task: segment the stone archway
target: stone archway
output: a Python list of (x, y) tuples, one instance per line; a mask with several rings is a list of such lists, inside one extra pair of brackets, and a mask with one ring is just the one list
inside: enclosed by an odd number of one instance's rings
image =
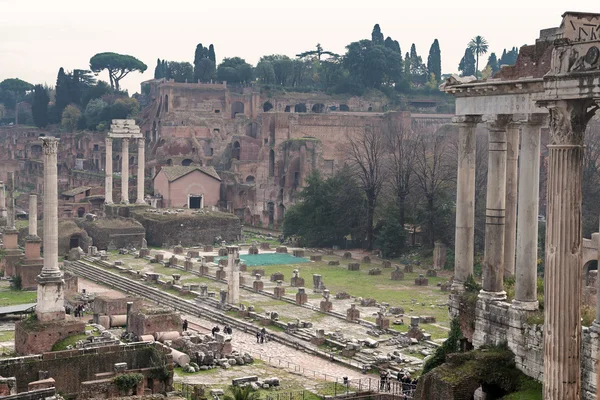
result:
[(263, 104), (263, 111), (266, 112), (271, 111), (269, 110), (273, 109), (273, 105), (268, 101)]
[(244, 103), (238, 101), (231, 103), (231, 118), (233, 119), (238, 114), (244, 114)]
[(80, 219), (81, 218), (85, 215), (85, 211), (86, 211), (84, 207), (79, 207), (77, 210), (77, 215)]

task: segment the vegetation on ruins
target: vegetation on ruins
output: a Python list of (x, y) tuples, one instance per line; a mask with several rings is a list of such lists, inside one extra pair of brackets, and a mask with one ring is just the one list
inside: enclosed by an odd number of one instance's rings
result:
[(445, 362), (447, 355), (460, 351), (460, 342), (463, 338), (458, 319), (455, 318), (450, 321), (450, 330), (448, 334), (448, 337), (441, 346), (437, 348), (433, 355), (425, 361), (422, 372), (424, 374), (441, 365)]
[(112, 378), (112, 381), (121, 393), (122, 394), (129, 394), (130, 391), (136, 388), (139, 383), (144, 379), (143, 375), (139, 373), (127, 373), (125, 374), (118, 375)]
[(122, 79), (131, 72), (135, 71), (144, 72), (148, 66), (133, 56), (109, 52), (95, 54), (90, 60), (90, 68), (93, 72), (98, 73), (106, 69), (108, 71), (111, 87), (117, 91), (119, 91), (120, 86), (119, 85), (121, 79)]
[(228, 389), (229, 394), (224, 396), (224, 400), (259, 400), (260, 396), (259, 392), (255, 391), (250, 385), (243, 386), (235, 386), (231, 385)]

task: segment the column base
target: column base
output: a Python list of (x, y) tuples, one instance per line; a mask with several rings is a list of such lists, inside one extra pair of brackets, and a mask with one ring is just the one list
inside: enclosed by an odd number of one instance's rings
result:
[(539, 303), (536, 299), (536, 301), (525, 301), (513, 300), (512, 302), (512, 306), (514, 309), (526, 311), (535, 311), (539, 309)]
[(491, 292), (483, 290), (482, 289), (479, 293), (478, 298), (482, 300), (487, 302), (498, 301), (505, 301), (507, 298), (506, 293), (505, 291), (495, 292)]
[(600, 334), (600, 321), (594, 320), (591, 326), (590, 325), (590, 330), (593, 332)]
[(122, 204), (128, 205), (129, 203), (129, 201), (127, 200), (123, 200), (119, 203)]
[(145, 204), (147, 203), (143, 200), (136, 200), (135, 204)]
[(103, 204), (110, 205), (115, 204), (111, 201), (105, 201), (105, 203)]
[(464, 284), (464, 282), (453, 280), (452, 284), (451, 285), (450, 291), (453, 292), (461, 293), (465, 291)]

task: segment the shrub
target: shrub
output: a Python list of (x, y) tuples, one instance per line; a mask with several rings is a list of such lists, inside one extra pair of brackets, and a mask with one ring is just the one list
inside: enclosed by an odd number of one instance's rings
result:
[(131, 390), (135, 388), (144, 378), (143, 374), (137, 373), (131, 373), (127, 374), (119, 375), (112, 379), (112, 381), (117, 387), (121, 393), (126, 394)]
[(12, 290), (22, 290), (22, 279), (20, 275), (16, 275), (12, 277), (10, 282), (10, 286)]
[(460, 321), (455, 317), (451, 322), (451, 328), (446, 341), (438, 348), (436, 350), (432, 357), (425, 362), (422, 373), (423, 375), (445, 362), (447, 354), (455, 353), (460, 350), (460, 341), (463, 337), (460, 327)]

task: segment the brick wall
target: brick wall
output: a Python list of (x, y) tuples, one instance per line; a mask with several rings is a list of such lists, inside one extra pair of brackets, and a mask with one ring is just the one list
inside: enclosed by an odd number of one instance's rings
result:
[(153, 334), (157, 332), (182, 331), (182, 321), (180, 316), (172, 312), (166, 312), (155, 314), (147, 314), (142, 311), (134, 312), (130, 315), (130, 331), (139, 337), (139, 336)]

